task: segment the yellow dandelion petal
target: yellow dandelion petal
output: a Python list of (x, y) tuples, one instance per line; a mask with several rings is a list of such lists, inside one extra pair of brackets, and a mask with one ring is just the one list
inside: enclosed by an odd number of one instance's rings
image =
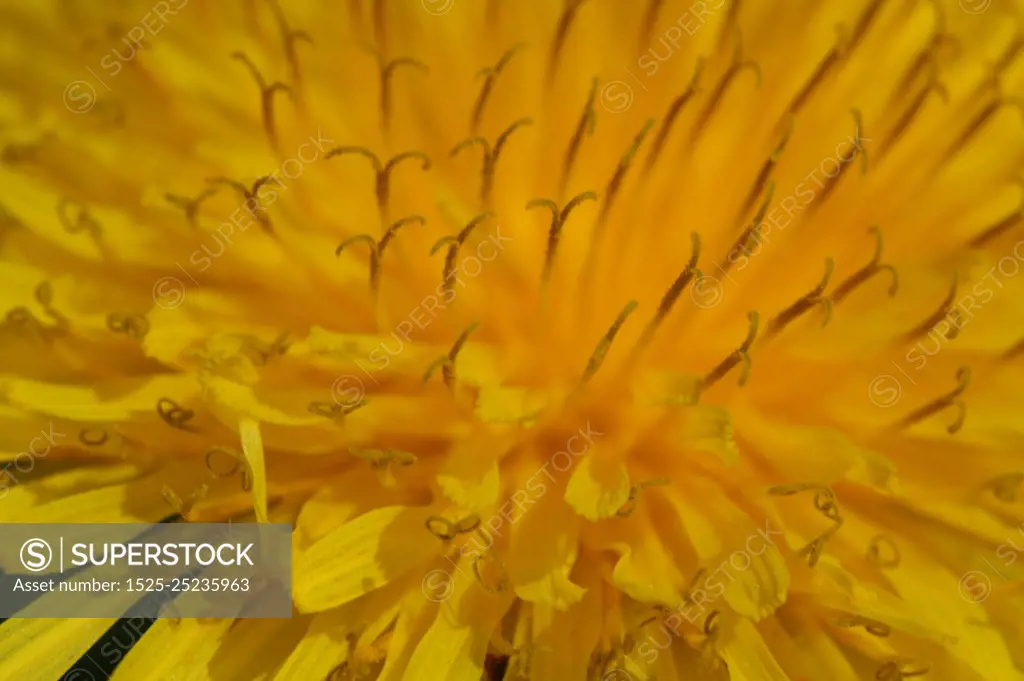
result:
[(771, 650), (757, 630), (748, 620), (738, 619), (730, 626), (724, 624), (720, 640), (716, 645), (721, 651), (722, 659), (728, 667), (730, 681), (751, 681), (758, 679), (777, 681), (790, 681), (791, 677), (777, 663)]
[[(470, 681), (479, 679), (483, 671), (485, 657), (493, 628), (497, 625), (513, 600), (513, 594), (509, 592), (496, 598), (480, 590), (474, 581), (457, 579), (450, 600), (442, 604), (433, 623), (420, 640), (409, 661), (404, 678), (416, 681), (425, 681), (439, 677), (462, 681)], [(456, 568), (468, 568), (468, 561), (462, 561)]]
[(624, 462), (601, 455), (599, 449), (589, 455), (583, 457), (573, 471), (565, 492), (565, 501), (581, 516), (591, 521), (597, 521), (615, 516), (629, 500), (632, 490), (628, 470)]
[(423, 528), (428, 514), (413, 508), (394, 506), (370, 511), (346, 523), (297, 555), (294, 567), (294, 590), (297, 607), (303, 612), (317, 612), (346, 603), (402, 577), (439, 551), (438, 541)]
[(183, 620), (161, 619), (156, 622), (137, 646), (133, 648), (118, 667), (114, 677), (118, 679), (142, 679), (147, 681), (165, 678), (176, 673), (191, 681), (206, 681), (212, 678), (208, 667), (215, 656), (230, 626), (230, 622), (219, 620)]
[[(198, 621), (163, 618), (101, 671), (114, 679), (419, 680), (839, 679), (1024, 679), (1020, 630), (1024, 502), (1024, 236), (1024, 5), (1018, 0), (792, 2), (545, 0), (158, 3), (0, 2), (0, 522), (290, 523), (295, 618)], [(106, 620), (11, 620), (0, 625), (3, 671), (23, 678), (72, 676)], [(19, 571), (18, 547), (0, 546), (2, 570)]]
[(267, 481), (263, 443), (260, 433), (260, 426), (258, 421), (247, 417), (240, 422), (239, 429), (242, 450), (244, 454), (246, 463), (246, 469), (243, 474), (250, 477), (249, 484), (251, 484), (254, 509), (258, 522), (267, 522)]
[(582, 598), (586, 591), (571, 579), (570, 575), (579, 556), (578, 546), (580, 523), (579, 518), (553, 494), (542, 497), (532, 512), (524, 516), (508, 530), (510, 550), (506, 565), (517, 595), (525, 601), (565, 609)]
[(98, 636), (113, 624), (113, 619), (85, 619), (67, 620), (45, 619), (14, 619), (5, 624), (5, 635), (0, 643), (6, 670), (13, 674), (21, 674), (27, 677), (44, 677), (59, 676), (81, 655), (87, 651)]

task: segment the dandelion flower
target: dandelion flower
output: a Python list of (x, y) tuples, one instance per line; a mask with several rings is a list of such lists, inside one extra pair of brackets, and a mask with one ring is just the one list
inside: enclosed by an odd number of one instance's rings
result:
[[(3, 90), (0, 100), (2, 311), (0, 350), (4, 522), (280, 522), (293, 524), (294, 617), (280, 620), (159, 619), (111, 672), (120, 679), (475, 681), (483, 679), (974, 680), (1024, 679), (1020, 553), (1024, 380), (1024, 235), (1021, 224), (1024, 154), (1024, 6), (1018, 0), (940, 0), (777, 3), (675, 0), (237, 2), (0, 2)], [(4, 678), (60, 678), (112, 623), (109, 619), (11, 620), (0, 626)], [(53, 434), (44, 456), (24, 449), (40, 431)]]

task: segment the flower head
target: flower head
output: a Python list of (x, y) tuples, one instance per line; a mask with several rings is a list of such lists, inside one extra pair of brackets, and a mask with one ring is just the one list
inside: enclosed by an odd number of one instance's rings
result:
[[(280, 522), (294, 524), (294, 617), (289, 620), (159, 620), (119, 663), (113, 679), (211, 678), (436, 680), (527, 679), (1022, 679), (1017, 529), (1022, 519), (1022, 262), (1024, 4), (986, 0), (762, 4), (705, 0), (515, 2), (450, 0), (280, 3), (275, 0), (85, 4), (0, 2), (5, 90), (0, 99), (1, 254), (0, 399), (6, 467), (3, 522)], [(111, 623), (107, 620), (9, 620), (0, 647), (7, 669), (45, 679), (60, 675)], [(44, 460), (21, 452), (40, 429), (56, 434)]]

